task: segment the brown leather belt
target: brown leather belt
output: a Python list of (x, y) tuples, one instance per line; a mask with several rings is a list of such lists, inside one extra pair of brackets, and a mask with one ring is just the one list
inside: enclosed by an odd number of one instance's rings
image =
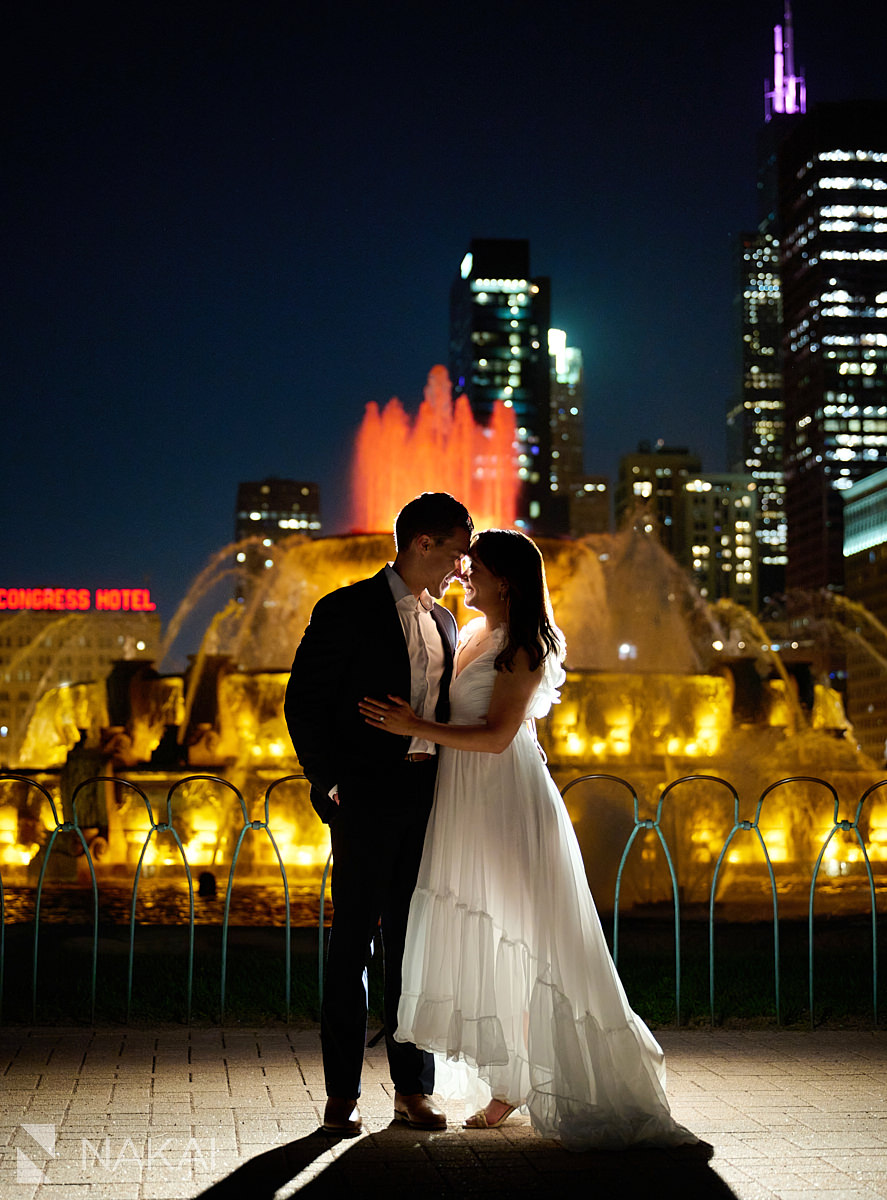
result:
[(433, 756), (429, 753), (419, 752), (405, 755), (405, 761), (412, 763), (423, 762), (430, 760)]

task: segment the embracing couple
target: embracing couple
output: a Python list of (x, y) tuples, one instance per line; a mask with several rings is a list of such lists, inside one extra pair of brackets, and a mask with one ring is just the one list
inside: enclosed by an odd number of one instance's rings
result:
[[(551, 615), (541, 555), (532, 540), (512, 529), (476, 534), (466, 507), (446, 493), (425, 493), (402, 508), (395, 525), (396, 558), (375, 576), (329, 594), (318, 603), (296, 653), (286, 697), (286, 720), (316, 808), (331, 830), (333, 910), (320, 1024), (326, 1089), (325, 1130), (342, 1135), (357, 1134), (367, 1018), (367, 966), (377, 932), (381, 932), (386, 1047), (394, 1094), (394, 1117), (417, 1129), (443, 1130), (447, 1121), (431, 1093), (480, 1105), (465, 1128), (496, 1128), (519, 1106), (527, 1106), (534, 1128), (574, 1149), (694, 1142), (695, 1137), (672, 1120), (665, 1095), (663, 1052), (642, 1021), (630, 1008), (606, 945), (569, 817), (535, 738), (533, 719), (546, 715), (563, 680), (564, 643)], [(462, 580), (466, 605), (480, 614), (459, 632), (451, 613), (438, 603), (453, 579)]]

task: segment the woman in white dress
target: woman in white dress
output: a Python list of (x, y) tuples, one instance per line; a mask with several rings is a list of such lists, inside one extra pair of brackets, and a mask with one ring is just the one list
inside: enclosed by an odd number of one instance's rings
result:
[(541, 555), (533, 542), (518, 531), (490, 530), (475, 537), (463, 578), (466, 605), (483, 614), (461, 630), (450, 697), (450, 724), (420, 720), (401, 698), (362, 703), (364, 718), (378, 729), (425, 737), (442, 746), (435, 799), (409, 918), (396, 1038), (422, 1046), (448, 1062), (438, 1073), (436, 1091), (446, 1098), (468, 1095), (465, 1079), (483, 1082), (473, 1095), (489, 1102), (465, 1122), (465, 1128), (497, 1128), (519, 1105), (528, 1107), (534, 1128), (574, 1149), (695, 1142), (695, 1137), (672, 1120), (665, 1095), (663, 1052), (641, 1019), (631, 1010), (608, 950), (588, 886), (575, 833), (536, 740), (532, 719), (546, 715), (564, 678), (562, 638), (551, 617)]

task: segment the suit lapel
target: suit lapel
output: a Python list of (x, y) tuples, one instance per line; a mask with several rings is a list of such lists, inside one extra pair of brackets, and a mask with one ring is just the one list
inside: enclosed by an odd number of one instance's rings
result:
[[(391, 652), (398, 664), (398, 672), (405, 681), (405, 697), (409, 698), (411, 690), (411, 666), (400, 618), (384, 567), (371, 581), (375, 585), (380, 609), (378, 628), (370, 628), (369, 637), (378, 637), (391, 647)], [(449, 712), (448, 693), (452, 676), (456, 639), (453, 621), (442, 615), (442, 607), (435, 602), (430, 612), (440, 635), (444, 655), (444, 668), (440, 685), (440, 696), (437, 708), (437, 719), (446, 721)]]
[(379, 627), (371, 627), (368, 634), (372, 638), (376, 638), (389, 647), (393, 658), (398, 664), (397, 668), (400, 675), (406, 682), (406, 698), (410, 695), (411, 672), (410, 661), (399, 613), (384, 568), (371, 581), (377, 584), (377, 593), (379, 604)]
[(449, 697), (449, 689), (452, 678), (454, 662), (455, 638), (453, 623), (441, 615), (441, 607), (435, 603), (432, 609), (432, 615), (439, 632), (444, 651), (444, 668), (441, 679), (439, 695), (435, 714), (437, 721), (448, 722), (450, 712)]
[(452, 664), (456, 643), (452, 623), (441, 616), (441, 606), (435, 603), (431, 611), (431, 614), (440, 633), (442, 642), (444, 646), (445, 656), (450, 664)]

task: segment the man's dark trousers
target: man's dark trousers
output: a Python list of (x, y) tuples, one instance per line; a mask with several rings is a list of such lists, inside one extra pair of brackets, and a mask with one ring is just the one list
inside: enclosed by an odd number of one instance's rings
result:
[(331, 820), (333, 918), (327, 958), (321, 1025), (322, 1048), (327, 1095), (348, 1098), (359, 1097), (367, 1027), (367, 970), (371, 944), (380, 924), (384, 958), (384, 1014), (389, 1067), (395, 1090), (404, 1095), (433, 1093), (434, 1087), (433, 1056), (410, 1044), (394, 1042), (409, 903), (417, 880), (426, 827), (433, 799), (437, 757), (425, 761), (399, 763), (384, 774), (374, 772), (340, 780), (338, 811)]

